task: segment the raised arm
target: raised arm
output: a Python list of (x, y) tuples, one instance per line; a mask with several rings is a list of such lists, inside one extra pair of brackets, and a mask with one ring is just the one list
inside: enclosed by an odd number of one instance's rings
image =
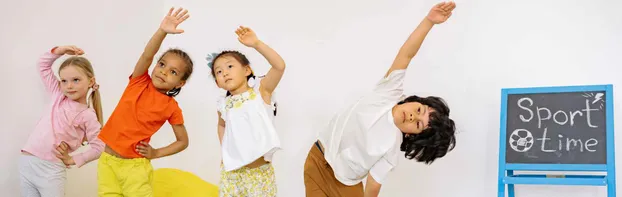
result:
[(180, 8), (174, 11), (174, 8), (170, 8), (169, 12), (162, 21), (158, 29), (149, 41), (144, 50), (144, 51), (136, 64), (132, 77), (137, 77), (142, 75), (147, 72), (153, 61), (155, 55), (158, 51), (163, 41), (167, 34), (179, 34), (185, 31), (181, 29), (177, 29), (177, 26), (188, 18), (187, 10), (183, 10), (183, 8)]
[(60, 57), (65, 54), (70, 55), (80, 55), (84, 54), (83, 50), (75, 46), (65, 46), (55, 47), (49, 52), (44, 54), (39, 58), (38, 65), (39, 69), (40, 77), (45, 86), (47, 91), (52, 94), (60, 92), (59, 82), (55, 75), (54, 75), (52, 67), (54, 62)]
[(270, 63), (271, 67), (264, 78), (261, 80), (261, 84), (260, 89), (263, 94), (271, 95), (275, 88), (276, 88), (282, 77), (285, 69), (285, 63), (281, 56), (274, 50), (266, 44), (257, 38), (255, 32), (251, 29), (247, 27), (240, 26), (236, 31), (239, 41), (246, 46), (251, 47), (258, 51)]
[(443, 3), (436, 4), (430, 11), (426, 18), (421, 21), (417, 28), (414, 30), (400, 49), (392, 65), (385, 75), (386, 78), (391, 72), (395, 70), (406, 69), (410, 63), (413, 57), (416, 55), (428, 33), (435, 24), (439, 24), (445, 22), (451, 15), (453, 10), (456, 6), (454, 2), (441, 2)]

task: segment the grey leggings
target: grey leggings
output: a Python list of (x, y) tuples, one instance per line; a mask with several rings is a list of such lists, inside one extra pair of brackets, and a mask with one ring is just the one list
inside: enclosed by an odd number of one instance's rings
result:
[(20, 155), (19, 160), (19, 167), (21, 191), (21, 197), (62, 197), (64, 196), (66, 177), (66, 168), (64, 164), (59, 162), (52, 162), (40, 159), (34, 156), (28, 155)]

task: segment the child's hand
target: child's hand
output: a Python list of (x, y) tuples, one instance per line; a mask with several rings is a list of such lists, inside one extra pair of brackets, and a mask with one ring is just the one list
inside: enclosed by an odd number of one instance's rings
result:
[(167, 33), (174, 34), (184, 33), (183, 32), (185, 31), (181, 29), (177, 29), (177, 26), (188, 18), (189, 18), (188, 11), (181, 8), (177, 9), (173, 14), (174, 7), (171, 7), (168, 13), (162, 21), (160, 27), (160, 29)]
[(61, 46), (56, 48), (51, 52), (57, 55), (66, 55), (64, 54), (71, 55), (80, 55), (84, 54), (84, 51), (81, 49), (77, 47), (72, 45), (67, 45), (69, 46)]
[(73, 159), (69, 154), (69, 147), (67, 143), (63, 141), (56, 149), (56, 157), (60, 159), (64, 164), (68, 166), (71, 165), (75, 165), (75, 161)]
[(236, 35), (237, 33), (239, 42), (248, 47), (256, 47), (259, 42), (259, 40), (256, 35), (254, 31), (249, 28), (241, 26), (236, 30)]
[(156, 152), (157, 150), (152, 148), (148, 143), (141, 141), (136, 147), (136, 151), (141, 155), (148, 159), (152, 159), (156, 157)]
[(431, 22), (435, 24), (439, 24), (445, 22), (452, 14), (453, 9), (457, 6), (454, 2), (443, 2), (438, 4), (437, 4), (432, 8), (427, 16), (427, 19), (431, 21)]

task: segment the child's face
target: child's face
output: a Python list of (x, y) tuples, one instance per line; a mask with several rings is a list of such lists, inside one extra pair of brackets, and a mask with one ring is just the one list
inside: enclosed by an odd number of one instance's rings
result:
[(434, 109), (422, 104), (418, 102), (409, 102), (399, 105), (395, 106), (392, 111), (395, 125), (404, 133), (409, 134), (418, 134), (428, 127), (429, 122), (430, 118), (430, 113), (435, 111)]
[(247, 76), (251, 74), (251, 70), (249, 66), (244, 66), (234, 58), (230, 56), (225, 55), (218, 58), (214, 63), (214, 72), (217, 84), (221, 88), (230, 91), (235, 90), (247, 84)]
[(185, 75), (186, 69), (186, 65), (182, 58), (175, 54), (171, 53), (166, 53), (160, 60), (156, 65), (153, 71), (151, 76), (153, 85), (159, 90), (166, 92), (175, 88), (179, 88), (183, 86), (186, 82), (181, 78)]
[(82, 69), (74, 65), (70, 65), (65, 67), (59, 72), (60, 82), (60, 86), (62, 91), (64, 95), (73, 100), (81, 103), (86, 104), (86, 95), (89, 89), (94, 83), (94, 78), (89, 78), (86, 74)]

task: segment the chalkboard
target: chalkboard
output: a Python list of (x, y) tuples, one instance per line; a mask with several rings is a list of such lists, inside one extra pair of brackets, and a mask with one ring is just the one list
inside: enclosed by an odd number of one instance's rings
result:
[(607, 96), (605, 91), (584, 91), (582, 92), (540, 93), (516, 94), (508, 94), (507, 98), (506, 143), (505, 157), (506, 163), (523, 164), (607, 164), (606, 100)]

